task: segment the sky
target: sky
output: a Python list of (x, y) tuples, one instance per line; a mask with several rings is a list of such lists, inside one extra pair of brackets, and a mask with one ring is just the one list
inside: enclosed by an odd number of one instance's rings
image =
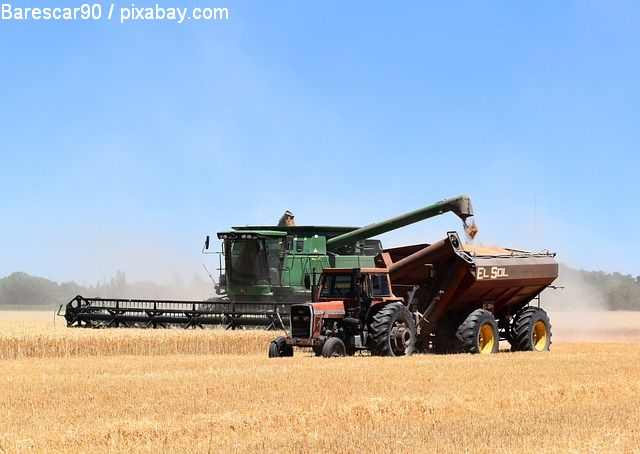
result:
[[(509, 2), (213, 0), (209, 2), (167, 0), (161, 7), (228, 7), (229, 20), (174, 23), (166, 21), (0, 21), (0, 278), (18, 270), (51, 279), (89, 284), (107, 280), (119, 269), (131, 280), (150, 279), (161, 282), (178, 273), (187, 276), (204, 273), (202, 264), (215, 269), (216, 257), (200, 254), (205, 236), (237, 225), (274, 224), (285, 209), (295, 212), (297, 224), (364, 226), (465, 192), (471, 196), (480, 230), (476, 243), (557, 252), (558, 260), (573, 267), (640, 275), (640, 246), (634, 235), (640, 222), (638, 195), (640, 95), (640, 3), (628, 1)], [(381, 236), (386, 247), (437, 241), (449, 230), (461, 230), (459, 219), (450, 214)], [(62, 6), (61, 1), (14, 2), (13, 6)], [(114, 3), (117, 10), (132, 3)]]

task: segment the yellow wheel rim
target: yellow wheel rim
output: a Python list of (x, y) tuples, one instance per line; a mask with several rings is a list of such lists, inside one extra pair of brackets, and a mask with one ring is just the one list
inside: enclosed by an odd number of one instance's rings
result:
[(479, 352), (482, 354), (489, 354), (493, 352), (494, 347), (496, 340), (494, 335), (494, 331), (492, 327), (489, 323), (486, 323), (481, 326), (479, 333), (478, 346), (479, 344)]
[(540, 320), (535, 322), (532, 332), (532, 344), (535, 351), (545, 351), (547, 344), (547, 331), (546, 326), (544, 322)]

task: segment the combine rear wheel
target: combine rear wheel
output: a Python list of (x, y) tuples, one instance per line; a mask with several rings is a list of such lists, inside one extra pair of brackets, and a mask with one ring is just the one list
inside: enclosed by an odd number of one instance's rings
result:
[(396, 303), (389, 303), (374, 314), (369, 325), (369, 330), (372, 337), (372, 354), (378, 356), (398, 356), (409, 355), (415, 352), (416, 336), (416, 325), (410, 312), (403, 304), (395, 302)]
[(484, 309), (477, 309), (470, 314), (466, 319), (458, 328), (456, 336), (461, 345), (464, 352), (486, 354), (497, 353), (499, 345), (499, 336), (497, 323), (493, 315), (488, 311)]
[(537, 307), (525, 307), (514, 317), (513, 324), (511, 328), (511, 351), (549, 351), (551, 343), (551, 327), (548, 315), (544, 310)]
[(281, 336), (272, 341), (269, 347), (268, 353), (270, 358), (279, 357), (293, 357), (293, 350), (292, 346), (286, 344), (285, 337)]
[(346, 349), (345, 345), (341, 339), (336, 337), (331, 337), (326, 340), (322, 349), (322, 356), (326, 358), (333, 357), (338, 357), (346, 355)]

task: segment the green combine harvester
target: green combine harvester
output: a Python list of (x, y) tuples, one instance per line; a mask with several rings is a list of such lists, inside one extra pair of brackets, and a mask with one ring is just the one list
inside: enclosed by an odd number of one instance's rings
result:
[[(273, 330), (287, 325), (291, 305), (309, 300), (310, 291), (325, 268), (371, 268), (375, 266), (375, 256), (384, 251), (381, 242), (373, 237), (450, 211), (462, 219), (467, 231), (467, 219), (474, 215), (470, 198), (464, 194), (390, 219), (360, 228), (353, 227), (301, 226), (291, 225), (234, 227), (231, 231), (220, 232), (216, 235), (222, 242), (219, 279), (215, 286), (218, 297), (203, 301), (88, 298), (79, 295), (66, 304), (64, 316), (68, 326), (107, 327), (137, 327), (160, 328), (181, 326), (185, 328), (202, 327), (206, 325), (222, 325), (232, 329), (253, 326), (262, 326)], [(203, 252), (211, 253), (211, 239), (207, 235)]]

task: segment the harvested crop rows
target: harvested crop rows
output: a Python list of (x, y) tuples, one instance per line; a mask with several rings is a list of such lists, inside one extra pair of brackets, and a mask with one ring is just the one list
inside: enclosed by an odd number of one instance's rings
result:
[(314, 452), (320, 450), (359, 452), (365, 450), (389, 452), (401, 449), (419, 451), (427, 447), (434, 452), (540, 452), (640, 452), (640, 365), (637, 339), (624, 342), (555, 342), (550, 354), (504, 353), (488, 356), (456, 355), (447, 356), (419, 355), (408, 358), (353, 357), (325, 360), (306, 354), (271, 360), (266, 357), (266, 346), (275, 333), (205, 331), (73, 330), (45, 321), (20, 322), (0, 319), (0, 451), (120, 452), (125, 451), (168, 452), (265, 451)]

